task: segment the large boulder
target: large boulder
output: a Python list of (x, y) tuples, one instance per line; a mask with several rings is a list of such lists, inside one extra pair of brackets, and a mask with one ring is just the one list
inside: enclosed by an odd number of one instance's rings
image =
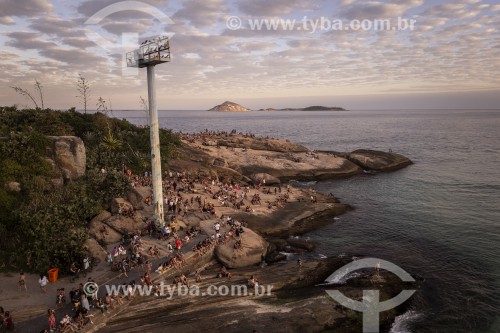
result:
[(152, 191), (151, 187), (138, 186), (136, 187), (131, 189), (128, 194), (127, 197), (128, 200), (135, 210), (140, 210), (144, 209), (145, 201), (146, 198), (152, 195)]
[(99, 242), (106, 245), (113, 244), (121, 240), (122, 235), (118, 232), (104, 223), (102, 222), (107, 219), (112, 215), (108, 212), (103, 210), (100, 214), (93, 218), (89, 224), (89, 234)]
[(142, 216), (136, 212), (134, 217), (127, 217), (120, 215), (115, 215), (104, 221), (104, 223), (123, 234), (132, 233), (143, 229), (148, 225), (142, 220)]
[(64, 180), (74, 180), (84, 175), (86, 170), (86, 150), (83, 141), (79, 137), (71, 136), (52, 136), (52, 143), (48, 148), (48, 156), (53, 162), (56, 172), (60, 173)]
[(297, 238), (289, 238), (287, 241), (288, 244), (293, 247), (303, 249), (309, 251), (307, 252), (311, 252), (315, 250), (316, 246), (316, 244), (303, 239)]
[(349, 160), (358, 165), (362, 168), (366, 170), (383, 171), (392, 171), (400, 169), (412, 164), (414, 163), (406, 157), (402, 155), (390, 152), (386, 152), (371, 150), (360, 149), (353, 152), (349, 155)]
[(111, 202), (111, 213), (114, 214), (119, 214), (121, 211), (133, 209), (133, 205), (130, 202), (123, 198), (114, 198)]
[(238, 249), (234, 249), (235, 240), (233, 239), (224, 244), (216, 246), (215, 253), (220, 262), (229, 268), (239, 268), (257, 264), (261, 262), (263, 256), (265, 256), (267, 251), (268, 245), (266, 241), (260, 236), (250, 229), (244, 227), (244, 232), (241, 236), (241, 247)]
[(97, 258), (101, 261), (105, 261), (107, 253), (106, 252), (96, 240), (92, 238), (88, 238), (90, 239), (87, 239), (84, 245), (84, 248), (89, 252), (92, 257)]
[(105, 210), (104, 210), (99, 213), (99, 214), (94, 217), (93, 217), (92, 221), (97, 221), (101, 222), (107, 219), (113, 215), (109, 212)]
[(280, 179), (271, 175), (267, 173), (257, 173), (250, 176), (250, 178), (256, 183), (258, 183), (264, 180), (266, 185), (274, 185), (279, 184), (281, 183)]

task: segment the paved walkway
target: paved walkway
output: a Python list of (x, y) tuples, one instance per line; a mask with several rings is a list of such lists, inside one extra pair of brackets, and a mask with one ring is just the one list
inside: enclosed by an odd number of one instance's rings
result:
[[(79, 286), (79, 282), (85, 284), (90, 276), (101, 286), (108, 285), (120, 285), (127, 284), (134, 280), (136, 284), (141, 284), (141, 277), (146, 272), (138, 271), (135, 267), (128, 273), (128, 277), (123, 276), (118, 279), (119, 273), (111, 271), (109, 264), (103, 262), (93, 269), (93, 273), (89, 273), (86, 278), (81, 278), (71, 285), (67, 277), (48, 287), (48, 292), (43, 296), (54, 299), (51, 308), (55, 309), (56, 293), (56, 289), (64, 287), (66, 292), (66, 299), (67, 303), (64, 308), (56, 309), (56, 321), (59, 327), (59, 321), (68, 313), (72, 318), (74, 314), (69, 296), (69, 291), (73, 288)], [(16, 329), (17, 333), (38, 333), (42, 330), (48, 328), (48, 316), (45, 314), (22, 321), (16, 322)], [(191, 248), (200, 241), (204, 240), (208, 236), (202, 233), (189, 241), (188, 245), (183, 244), (182, 251), (185, 257), (187, 257), (192, 254)], [(152, 262), (152, 280), (159, 277), (155, 271), (159, 264), (165, 262), (171, 256), (162, 256), (157, 259), (149, 257)], [(152, 242), (158, 244), (167, 244), (167, 241), (160, 241), (145, 235), (142, 239), (146, 242)], [(106, 293), (106, 288), (102, 287), (98, 291), (98, 297), (104, 297)], [(101, 315), (100, 310), (91, 309), (91, 314), (97, 315)], [(28, 294), (33, 293), (41, 293), (38, 288), (35, 290), (28, 290)], [(115, 245), (110, 245), (111, 248)]]

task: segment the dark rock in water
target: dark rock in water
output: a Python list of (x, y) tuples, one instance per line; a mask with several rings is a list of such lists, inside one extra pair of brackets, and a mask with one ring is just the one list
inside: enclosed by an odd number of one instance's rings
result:
[(285, 239), (273, 239), (272, 242), (275, 246), (277, 251), (284, 251), (288, 244)]
[(270, 264), (286, 260), (287, 256), (285, 254), (278, 252), (274, 252), (269, 254), (265, 257), (265, 261)]
[(288, 245), (284, 248), (284, 252), (292, 254), (300, 254), (306, 251), (305, 250), (305, 249), (294, 247)]
[(289, 238), (287, 241), (287, 242), (290, 246), (298, 248), (308, 250), (306, 251), (311, 252), (315, 250), (316, 246), (316, 244), (307, 241), (302, 239), (296, 238)]
[(412, 164), (414, 163), (406, 157), (402, 155), (390, 152), (386, 152), (371, 150), (360, 149), (353, 152), (349, 155), (349, 160), (366, 170), (385, 171), (392, 171), (400, 169)]

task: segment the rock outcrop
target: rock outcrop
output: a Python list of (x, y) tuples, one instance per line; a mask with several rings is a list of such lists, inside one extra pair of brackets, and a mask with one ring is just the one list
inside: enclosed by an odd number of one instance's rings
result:
[(139, 212), (135, 212), (134, 217), (128, 217), (120, 215), (114, 215), (104, 221), (104, 223), (122, 234), (126, 234), (136, 232), (145, 228), (147, 224), (143, 220), (142, 216)]
[(392, 171), (400, 169), (412, 164), (414, 163), (409, 159), (402, 155), (390, 152), (386, 152), (371, 150), (360, 149), (353, 152), (348, 156), (349, 160), (358, 165), (362, 168), (366, 170), (381, 171)]
[(118, 232), (104, 223), (104, 221), (111, 217), (111, 213), (107, 212), (108, 211), (103, 211), (98, 215), (91, 220), (88, 227), (90, 235), (96, 240), (100, 243), (106, 245), (113, 244), (119, 241), (123, 236)]
[(251, 110), (238, 104), (233, 102), (227, 101), (217, 106), (216, 106), (209, 110), (207, 111), (226, 112), (246, 112)]
[(274, 185), (279, 184), (281, 183), (280, 179), (269, 174), (265, 173), (258, 173), (250, 176), (251, 179), (256, 183), (262, 182), (266, 185)]
[(86, 152), (84, 144), (81, 138), (73, 136), (53, 136), (51, 145), (48, 148), (48, 156), (52, 162), (55, 170), (65, 181), (70, 180), (74, 180), (84, 175), (86, 170)]
[(146, 198), (152, 195), (152, 191), (151, 187), (139, 186), (136, 187), (131, 189), (128, 194), (127, 197), (128, 200), (135, 210), (140, 210), (144, 209), (145, 201)]
[(316, 246), (316, 244), (303, 239), (295, 238), (289, 238), (287, 241), (287, 242), (290, 246), (306, 250), (309, 252), (311, 252), (315, 250)]
[(133, 209), (133, 205), (130, 202), (123, 198), (115, 198), (111, 201), (111, 205), (110, 209), (112, 214), (121, 214), (121, 212), (126, 211)]
[(104, 261), (106, 258), (106, 252), (101, 246), (98, 242), (98, 241), (92, 238), (88, 238), (90, 239), (87, 239), (84, 245), (84, 248), (89, 252), (92, 257), (97, 258), (101, 261)]
[(235, 268), (244, 267), (261, 263), (262, 257), (266, 255), (268, 244), (263, 238), (250, 229), (244, 227), (244, 232), (241, 236), (241, 247), (235, 250), (234, 246), (236, 241), (233, 239), (224, 244), (218, 245), (215, 250), (215, 253), (218, 260), (228, 268)]

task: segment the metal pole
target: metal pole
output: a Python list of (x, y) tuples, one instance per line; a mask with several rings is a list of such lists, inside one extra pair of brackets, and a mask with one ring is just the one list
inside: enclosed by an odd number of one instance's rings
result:
[(158, 113), (156, 103), (155, 71), (155, 65), (147, 66), (148, 93), (149, 107), (151, 152), (152, 179), (153, 191), (154, 216), (156, 225), (162, 227), (165, 225), (164, 218), (163, 207), (162, 181), (160, 147), (159, 133), (158, 118)]

